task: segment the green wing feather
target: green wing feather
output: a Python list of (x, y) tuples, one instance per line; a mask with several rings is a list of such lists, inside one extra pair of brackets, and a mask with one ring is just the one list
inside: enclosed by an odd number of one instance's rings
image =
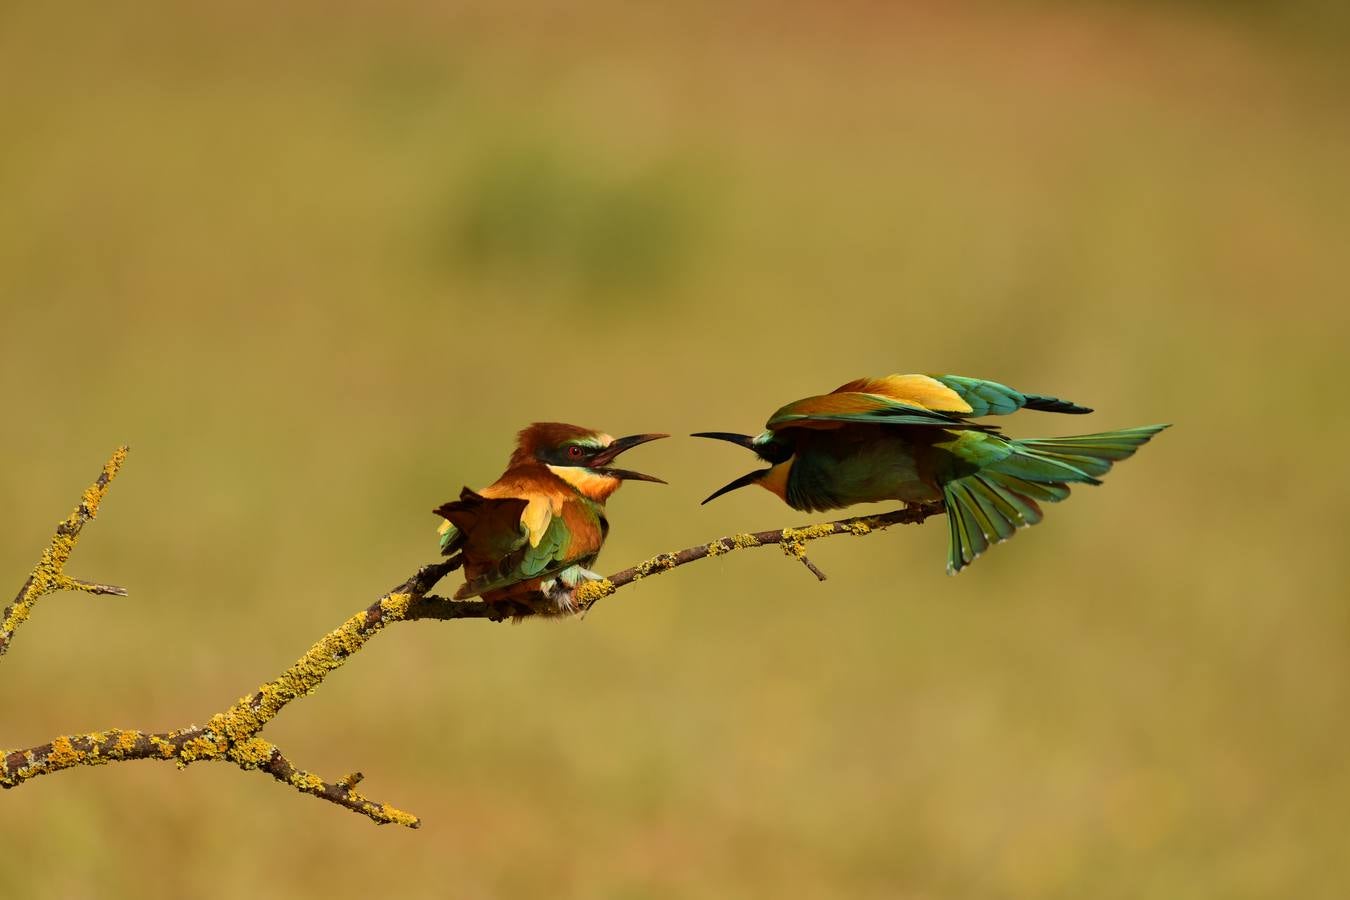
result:
[(1115, 462), (1127, 458), (1167, 425), (1153, 425), (1095, 434), (1050, 439), (1012, 440), (988, 433), (962, 433), (938, 447), (948, 452), (947, 471), (940, 477), (948, 513), (950, 536), (948, 571), (954, 574), (972, 562), (992, 543), (1008, 539), (1017, 529), (1038, 523), (1043, 515), (1037, 502), (1058, 502), (1069, 496), (1071, 483), (1102, 484), (1098, 477), (1106, 474)]

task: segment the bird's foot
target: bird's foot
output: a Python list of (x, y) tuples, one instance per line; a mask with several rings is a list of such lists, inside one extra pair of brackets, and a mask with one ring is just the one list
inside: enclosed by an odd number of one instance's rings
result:
[(581, 582), (592, 582), (604, 580), (604, 576), (592, 570), (579, 566), (574, 566), (562, 572), (559, 576), (574, 590)]
[(577, 612), (578, 607), (575, 598), (575, 590), (581, 583), (603, 580), (604, 576), (579, 565), (574, 565), (560, 571), (556, 576), (541, 583), (540, 589), (556, 609), (558, 614), (571, 614)]

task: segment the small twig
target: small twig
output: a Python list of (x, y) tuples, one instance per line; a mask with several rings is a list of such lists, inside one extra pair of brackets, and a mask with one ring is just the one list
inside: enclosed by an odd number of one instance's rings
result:
[(37, 601), (45, 595), (61, 590), (78, 590), (93, 593), (125, 595), (126, 589), (68, 578), (63, 571), (76, 545), (84, 525), (95, 517), (108, 487), (125, 461), (129, 448), (123, 445), (114, 452), (93, 485), (86, 489), (79, 504), (66, 519), (59, 523), (49, 546), (43, 550), (39, 560), (13, 602), (5, 608), (0, 620), (0, 657), (7, 652), (15, 631), (26, 621)]
[(798, 558), (809, 571), (816, 576), (818, 580), (823, 582), (827, 580), (827, 575), (821, 570), (803, 553)]
[(128, 590), (124, 587), (113, 585), (86, 581), (79, 579), (67, 578), (65, 584), (67, 589), (80, 591), (97, 595), (128, 596)]

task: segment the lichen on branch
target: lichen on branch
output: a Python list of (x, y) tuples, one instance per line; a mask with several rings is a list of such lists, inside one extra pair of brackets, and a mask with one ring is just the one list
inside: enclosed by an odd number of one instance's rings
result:
[(85, 524), (95, 518), (108, 487), (119, 471), (127, 456), (128, 447), (122, 446), (114, 452), (94, 483), (84, 491), (80, 502), (65, 520), (59, 523), (49, 546), (43, 550), (37, 563), (13, 602), (5, 608), (0, 619), (0, 656), (7, 652), (17, 629), (26, 622), (38, 600), (49, 594), (64, 590), (125, 596), (126, 590), (116, 586), (70, 578), (65, 573), (65, 567), (76, 545)]

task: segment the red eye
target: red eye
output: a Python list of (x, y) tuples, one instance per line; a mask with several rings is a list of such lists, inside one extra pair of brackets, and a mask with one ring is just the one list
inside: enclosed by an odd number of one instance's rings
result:
[(583, 454), (581, 447), (576, 445), (572, 445), (567, 449), (568, 456), (573, 459), (580, 459)]

